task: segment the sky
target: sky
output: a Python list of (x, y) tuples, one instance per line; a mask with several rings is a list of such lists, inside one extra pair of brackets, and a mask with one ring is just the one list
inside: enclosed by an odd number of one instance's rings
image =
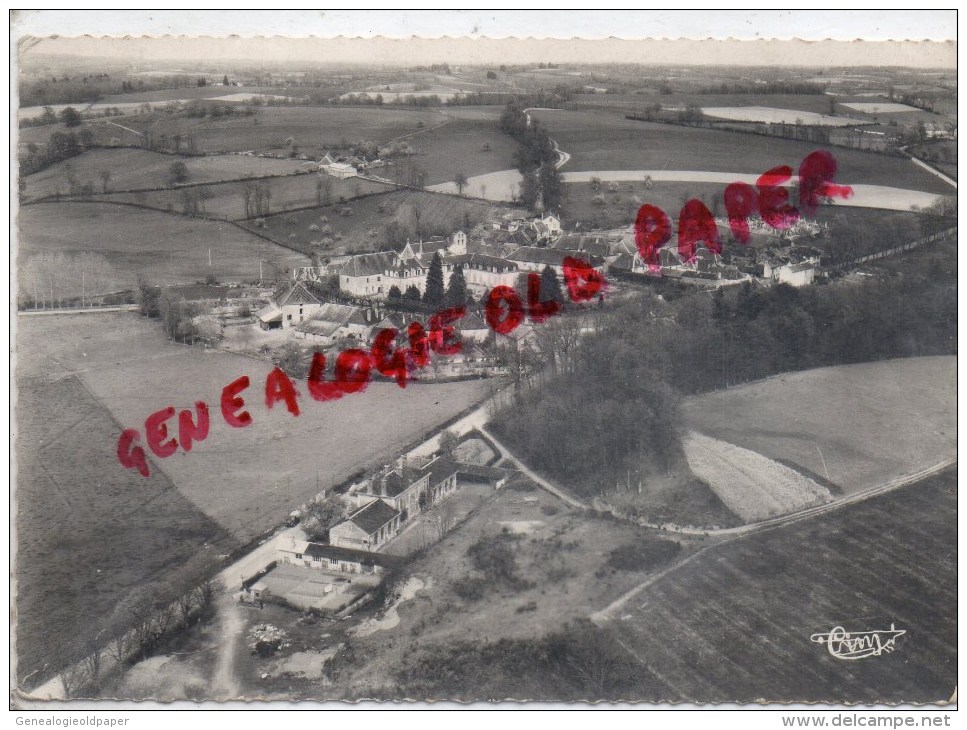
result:
[[(447, 61), (451, 63), (612, 62), (730, 64), (956, 66), (955, 43), (850, 43), (858, 38), (876, 41), (914, 39), (952, 40), (956, 34), (956, 11), (651, 11), (346, 11), (131, 11), (15, 11), (11, 26), (12, 37), (49, 37), (30, 47), (29, 53), (67, 53), (88, 56), (120, 56), (134, 60), (259, 58), (264, 61), (300, 60), (360, 62), (407, 65)], [(641, 39), (702, 39), (712, 37), (745, 39), (741, 44)], [(766, 40), (793, 38), (811, 42), (779, 43)], [(543, 36), (551, 41), (518, 40)], [(149, 33), (153, 38), (130, 38)], [(593, 40), (572, 41), (577, 36)], [(817, 42), (832, 38), (840, 42)]]

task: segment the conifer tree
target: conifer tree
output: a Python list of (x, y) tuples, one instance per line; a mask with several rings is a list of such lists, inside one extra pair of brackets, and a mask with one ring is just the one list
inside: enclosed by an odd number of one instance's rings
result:
[(438, 306), (443, 304), (445, 296), (444, 281), (442, 263), (439, 254), (435, 252), (431, 261), (427, 278), (426, 287), (423, 298), (424, 303), (433, 306)]
[(552, 267), (548, 265), (541, 271), (541, 299), (544, 301), (555, 301), (560, 303), (564, 303), (564, 297), (559, 280), (556, 273)]
[(451, 275), (446, 291), (445, 302), (448, 307), (464, 306), (467, 302), (467, 287), (462, 265), (457, 267)]

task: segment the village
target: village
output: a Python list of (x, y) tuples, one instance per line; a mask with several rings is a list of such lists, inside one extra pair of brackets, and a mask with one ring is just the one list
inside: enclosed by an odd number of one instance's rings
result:
[[(75, 53), (71, 38), (24, 46), (17, 137), (16, 679), (22, 696), (50, 699), (227, 700), (500, 699), (695, 701), (840, 698), (930, 701), (948, 694), (951, 625), (921, 610), (924, 603), (950, 610), (956, 426), (952, 403), (956, 349), (956, 73), (948, 57), (938, 68), (751, 66), (550, 61), (411, 59), (341, 66), (312, 53), (277, 64), (260, 57), (214, 59), (208, 46), (160, 60)], [(894, 663), (866, 675), (867, 662), (844, 679), (829, 670), (829, 656), (805, 639), (881, 610), (928, 646), (898, 641)], [(777, 651), (767, 656), (735, 639), (747, 629)]]

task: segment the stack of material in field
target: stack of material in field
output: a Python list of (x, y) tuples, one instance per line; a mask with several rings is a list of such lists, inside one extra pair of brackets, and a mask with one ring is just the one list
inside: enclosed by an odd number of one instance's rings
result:
[(695, 476), (706, 482), (727, 507), (743, 521), (749, 523), (797, 511), (831, 501), (832, 497), (826, 488), (796, 471), (758, 453), (690, 430), (682, 441), (688, 463)]

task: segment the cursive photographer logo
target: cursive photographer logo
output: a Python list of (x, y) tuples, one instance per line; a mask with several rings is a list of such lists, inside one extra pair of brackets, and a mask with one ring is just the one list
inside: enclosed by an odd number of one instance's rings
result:
[(844, 660), (856, 660), (892, 652), (895, 648), (896, 640), (907, 633), (904, 629), (896, 629), (892, 622), (889, 630), (847, 632), (843, 627), (837, 626), (827, 633), (818, 633), (811, 635), (810, 641), (826, 646), (829, 652), (833, 657)]

